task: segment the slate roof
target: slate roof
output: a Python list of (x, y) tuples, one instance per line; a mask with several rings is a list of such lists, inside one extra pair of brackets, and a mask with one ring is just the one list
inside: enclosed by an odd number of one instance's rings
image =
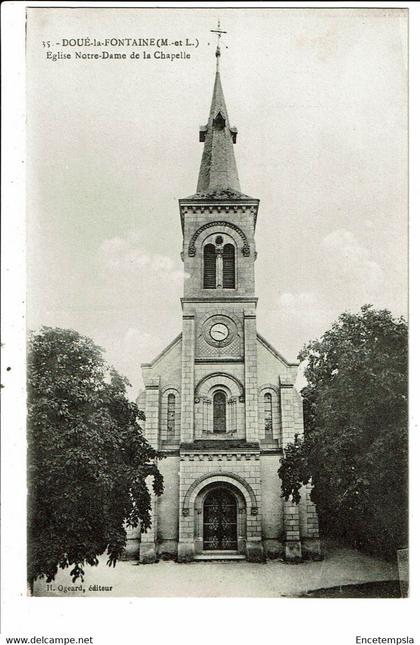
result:
[(207, 126), (200, 128), (200, 139), (204, 141), (204, 147), (199, 174), (196, 193), (191, 199), (206, 199), (211, 198), (220, 199), (219, 195), (227, 194), (229, 199), (238, 199), (247, 198), (241, 192), (233, 147), (237, 132), (235, 128), (230, 127), (228, 114), (223, 93), (219, 70), (216, 74), (211, 105)]
[(224, 189), (217, 189), (211, 190), (204, 192), (198, 192), (188, 197), (184, 198), (186, 200), (192, 200), (196, 201), (203, 200), (244, 200), (255, 199), (248, 195), (228, 188)]

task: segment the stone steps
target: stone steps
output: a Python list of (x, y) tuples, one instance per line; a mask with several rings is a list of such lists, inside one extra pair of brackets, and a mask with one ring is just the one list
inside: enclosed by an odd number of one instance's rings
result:
[(201, 554), (193, 556), (195, 561), (205, 561), (203, 560), (211, 561), (215, 561), (242, 560), (246, 560), (246, 556), (233, 551), (211, 551), (209, 552), (205, 552)]

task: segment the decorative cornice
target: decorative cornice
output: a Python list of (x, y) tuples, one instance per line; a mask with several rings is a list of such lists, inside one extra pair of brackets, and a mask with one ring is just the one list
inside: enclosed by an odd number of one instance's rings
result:
[(190, 452), (180, 451), (180, 461), (201, 461), (205, 460), (210, 461), (241, 461), (245, 460), (248, 461), (253, 459), (259, 462), (260, 456), (260, 451), (246, 452), (234, 450), (224, 451), (214, 450), (212, 451), (202, 451)]
[(235, 202), (224, 200), (208, 200), (205, 199), (201, 200), (184, 198), (178, 200), (180, 205), (181, 213), (185, 214), (190, 210), (194, 213), (218, 212), (227, 211), (225, 212), (245, 213), (248, 208), (252, 214), (258, 209), (260, 199), (248, 198), (239, 200), (235, 200)]
[[(162, 440), (160, 449), (158, 450), (166, 455), (179, 456), (182, 451), (185, 455), (185, 450), (181, 449), (172, 442), (169, 442)], [(259, 452), (260, 456), (269, 455), (275, 455), (282, 456), (283, 452), (282, 448), (277, 446), (275, 447), (270, 447), (261, 445)], [(222, 454), (228, 456), (239, 455), (244, 453), (235, 449), (228, 448), (225, 450), (214, 450), (212, 454)], [(198, 451), (193, 453), (203, 459), (211, 453), (209, 448), (209, 452)], [(255, 449), (254, 454), (258, 454)]]
[(201, 200), (185, 198), (179, 200), (180, 213), (182, 230), (184, 233), (184, 219), (186, 214), (191, 211), (194, 214), (198, 213), (202, 214), (206, 213), (221, 212), (222, 210), (227, 213), (232, 213), (239, 216), (245, 213), (248, 208), (253, 216), (253, 225), (255, 230), (257, 220), (259, 203), (260, 200), (251, 198), (245, 199), (235, 200), (235, 203), (218, 201), (217, 202), (206, 199)]
[(222, 202), (226, 202), (230, 204), (235, 203), (258, 203), (260, 200), (244, 193), (230, 189), (226, 190), (217, 190), (210, 191), (202, 191), (186, 197), (179, 199), (179, 202), (186, 203), (195, 203), (218, 204)]
[(164, 439), (161, 443), (161, 447), (159, 448), (159, 452), (161, 452), (165, 454), (166, 455), (172, 455), (179, 456), (180, 452), (178, 447), (174, 447), (173, 442), (168, 442)]
[(195, 363), (199, 364), (226, 363), (244, 363), (244, 357), (233, 357), (225, 356), (222, 357), (195, 358)]
[(270, 448), (268, 447), (261, 447), (261, 451), (260, 453), (262, 456), (270, 454), (271, 455), (276, 454), (282, 457), (283, 451), (281, 448), (277, 447)]
[(255, 297), (248, 297), (238, 296), (232, 295), (225, 297), (215, 294), (215, 297), (205, 297), (205, 296), (181, 298), (181, 303), (211, 303), (215, 304), (219, 302), (224, 303), (241, 302), (257, 304), (259, 298)]
[(192, 443), (182, 443), (180, 446), (180, 454), (197, 454), (202, 453), (215, 455), (221, 453), (234, 454), (249, 453), (260, 454), (260, 447), (258, 442), (247, 442), (239, 440), (206, 439), (204, 440), (197, 440)]

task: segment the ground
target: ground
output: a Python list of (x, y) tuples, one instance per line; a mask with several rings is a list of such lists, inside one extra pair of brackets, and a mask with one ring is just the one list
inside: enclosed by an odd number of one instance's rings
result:
[[(398, 573), (396, 565), (350, 549), (331, 545), (325, 548), (325, 560), (318, 562), (308, 562), (292, 565), (277, 561), (269, 561), (265, 564), (240, 561), (234, 562), (195, 562), (188, 564), (162, 561), (152, 565), (140, 565), (131, 561), (119, 562), (114, 569), (106, 566), (106, 559), (102, 558), (98, 567), (86, 567), (84, 583), (72, 583), (68, 570), (60, 571), (52, 585), (53, 589), (48, 590), (45, 580), (36, 581), (33, 594), (37, 596), (171, 597), (297, 597), (316, 590), (375, 582), (398, 580)], [(88, 589), (95, 586), (112, 587), (112, 590)], [(78, 587), (78, 589), (64, 591), (66, 587)], [(330, 596), (337, 597), (336, 589)]]

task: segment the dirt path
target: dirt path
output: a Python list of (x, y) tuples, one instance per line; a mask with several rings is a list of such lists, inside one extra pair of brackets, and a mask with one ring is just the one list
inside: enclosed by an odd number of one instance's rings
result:
[(270, 561), (265, 564), (249, 563), (244, 561), (224, 563), (199, 562), (184, 564), (163, 561), (153, 565), (138, 565), (134, 562), (119, 562), (115, 568), (106, 567), (106, 558), (102, 558), (98, 567), (87, 567), (84, 583), (72, 583), (68, 570), (59, 572), (54, 582), (49, 588), (43, 580), (35, 582), (34, 595), (38, 596), (169, 597), (293, 597), (311, 590), (365, 582), (398, 579), (397, 569), (393, 564), (344, 548), (331, 547), (326, 549), (325, 558), (322, 562), (306, 562), (296, 565), (289, 565), (279, 561)]

